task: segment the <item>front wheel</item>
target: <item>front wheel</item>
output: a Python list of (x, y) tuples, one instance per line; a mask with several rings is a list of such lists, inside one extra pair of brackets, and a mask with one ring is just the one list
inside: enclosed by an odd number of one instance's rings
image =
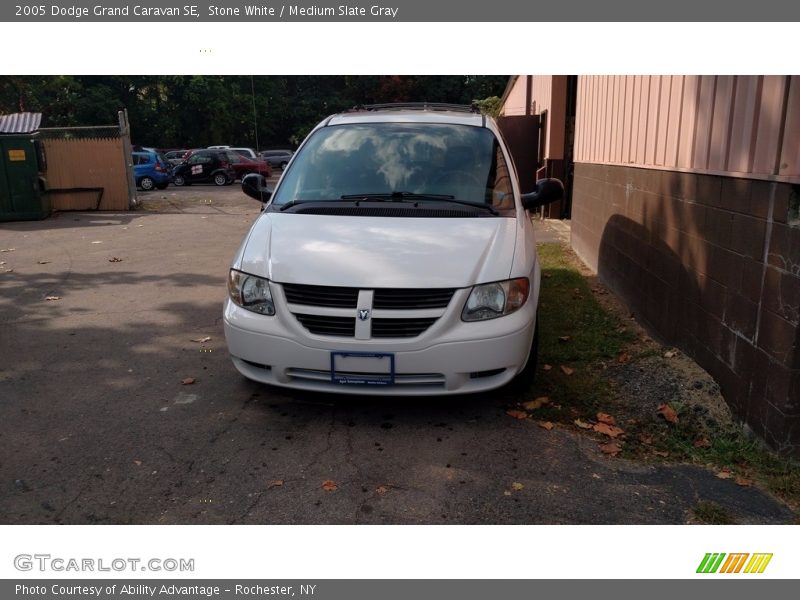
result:
[(173, 179), (173, 184), (176, 186), (180, 187), (186, 185), (186, 181), (183, 175), (175, 175)]
[(154, 189), (155, 183), (153, 179), (147, 176), (146, 176), (141, 179), (139, 184), (143, 191), (150, 191)]
[(534, 382), (538, 363), (539, 333), (538, 315), (535, 324), (535, 330), (531, 345), (527, 362), (525, 366), (508, 384), (509, 390), (516, 393), (522, 393), (528, 391)]
[(218, 186), (223, 186), (228, 184), (228, 177), (223, 173), (218, 173), (214, 175), (213, 180), (214, 184)]

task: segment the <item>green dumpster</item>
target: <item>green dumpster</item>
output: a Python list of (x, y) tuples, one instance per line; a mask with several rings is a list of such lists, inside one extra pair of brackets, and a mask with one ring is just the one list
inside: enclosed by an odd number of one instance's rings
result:
[(44, 168), (44, 158), (40, 144), (31, 134), (15, 135), (0, 135), (0, 221), (27, 220), (43, 219), (50, 215), (51, 209), (50, 201), (45, 192), (45, 181), (42, 175)]

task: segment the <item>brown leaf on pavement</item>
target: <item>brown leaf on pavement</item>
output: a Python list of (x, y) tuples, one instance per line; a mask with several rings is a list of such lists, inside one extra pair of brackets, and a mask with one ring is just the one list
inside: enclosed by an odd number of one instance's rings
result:
[(554, 424), (552, 422), (548, 421), (542, 422), (541, 421), (536, 423), (543, 428), (549, 431), (553, 429), (554, 428)]
[(538, 409), (547, 404), (551, 403), (549, 397), (539, 397), (533, 400), (522, 403), (522, 407), (529, 411)]
[(711, 442), (706, 437), (702, 437), (695, 440), (694, 439), (693, 446), (696, 448), (707, 448), (711, 447)]
[(4, 249), (0, 249), (0, 252), (4, 253), (11, 252), (15, 251), (15, 248), (6, 248)]
[(513, 482), (511, 486), (511, 488), (515, 491), (520, 491), (524, 489), (524, 485), (521, 483), (517, 482)]
[(749, 487), (753, 485), (753, 481), (744, 477), (740, 476), (736, 476), (734, 480), (734, 481), (737, 485), (745, 487)]
[(384, 495), (389, 491), (389, 487), (385, 485), (382, 485), (377, 487), (375, 491), (379, 495)]
[(563, 373), (568, 376), (572, 375), (573, 374), (575, 370), (565, 365), (561, 365), (560, 368)]
[(133, 461), (136, 466), (140, 466), (142, 465), (142, 461), (138, 460), (135, 460)]
[(112, 258), (108, 260), (108, 262), (115, 263), (122, 262), (123, 260), (123, 259), (116, 257), (112, 257)]
[(516, 419), (525, 419), (529, 416), (528, 415), (525, 411), (515, 410), (507, 410), (506, 414)]
[(621, 452), (622, 448), (615, 442), (609, 442), (611, 443), (601, 444), (598, 446), (602, 453), (612, 456), (615, 456)]
[(666, 352), (663, 354), (664, 358), (672, 358), (676, 356), (677, 355), (677, 351), (675, 350), (670, 350)]
[(49, 264), (51, 261), (44, 260), (41, 260), (37, 261), (37, 264), (43, 265), (45, 264)]
[(587, 430), (592, 429), (593, 425), (590, 423), (585, 422), (579, 419), (575, 419), (573, 422), (579, 428)]
[(45, 301), (56, 301), (62, 299), (62, 297), (58, 296), (46, 296), (45, 299)]
[(674, 424), (678, 423), (679, 419), (677, 414), (674, 409), (667, 404), (660, 404), (657, 409), (657, 413), (661, 415), (667, 422)]
[(283, 486), (284, 481), (282, 480), (270, 480), (267, 485), (267, 489), (270, 489)]
[(184, 378), (181, 382), (182, 385), (190, 385), (195, 383), (195, 378), (189, 377), (188, 378)]
[(724, 469), (716, 473), (716, 477), (722, 479), (730, 479), (734, 477), (733, 473), (730, 470)]
[(617, 425), (614, 417), (608, 414), (602, 412), (598, 412), (596, 417), (598, 422), (604, 423), (610, 425)]
[(322, 484), (322, 489), (329, 492), (336, 491), (338, 487), (336, 483), (334, 481), (330, 480), (325, 480)]
[(211, 340), (211, 337), (209, 336), (199, 338), (190, 340), (193, 342), (199, 343), (203, 343), (207, 342)]
[(663, 457), (665, 458), (669, 456), (669, 452), (667, 451), (662, 451), (654, 450), (653, 453), (658, 456)]
[(594, 431), (608, 436), (612, 438), (616, 438), (623, 434), (624, 434), (624, 430), (616, 426), (600, 422), (602, 423), (596, 423), (593, 427)]

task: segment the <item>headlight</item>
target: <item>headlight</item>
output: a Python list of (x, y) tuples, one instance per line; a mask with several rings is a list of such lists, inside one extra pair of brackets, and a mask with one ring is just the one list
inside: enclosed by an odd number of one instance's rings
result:
[(512, 313), (524, 305), (528, 297), (529, 291), (529, 281), (526, 277), (475, 286), (465, 304), (462, 314), (462, 321), (477, 321), (491, 319)]
[(256, 313), (270, 316), (275, 314), (275, 309), (268, 280), (232, 269), (229, 274), (228, 285), (229, 296), (236, 305)]

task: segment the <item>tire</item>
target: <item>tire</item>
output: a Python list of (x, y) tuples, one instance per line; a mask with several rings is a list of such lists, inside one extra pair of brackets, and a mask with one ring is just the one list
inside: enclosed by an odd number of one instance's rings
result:
[(229, 178), (223, 173), (219, 172), (214, 175), (212, 179), (214, 184), (217, 186), (229, 185)]
[(539, 332), (538, 315), (535, 324), (535, 330), (527, 362), (524, 368), (508, 384), (509, 391), (516, 393), (522, 393), (528, 391), (534, 382), (538, 364)]
[(187, 183), (183, 175), (175, 175), (173, 179), (173, 184), (176, 186), (180, 187), (186, 185)]
[(150, 176), (146, 176), (141, 178), (139, 185), (143, 191), (152, 191), (155, 187), (155, 182)]

